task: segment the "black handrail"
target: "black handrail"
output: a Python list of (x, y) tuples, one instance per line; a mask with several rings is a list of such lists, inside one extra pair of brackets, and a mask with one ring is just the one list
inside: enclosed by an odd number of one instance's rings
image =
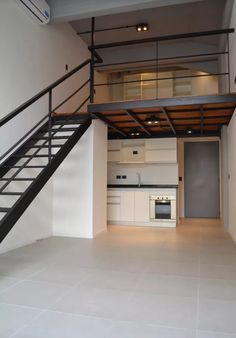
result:
[(82, 85), (71, 94), (59, 104), (54, 108), (51, 110), (54, 112), (63, 105), (75, 95), (82, 89), (90, 82), (90, 77), (89, 79), (85, 81)]
[(82, 63), (66, 74), (41, 91), (35, 95), (30, 99), (18, 107), (3, 118), (0, 121), (0, 127), (7, 123), (8, 122), (23, 111), (42, 97), (51, 91), (60, 84), (73, 75), (84, 67), (92, 60), (88, 59)]
[(130, 40), (126, 41), (121, 41), (109, 43), (94, 45), (93, 47), (89, 45), (89, 50), (94, 49), (94, 50), (110, 48), (123, 46), (146, 43), (157, 42), (182, 39), (199, 37), (204, 36), (208, 36), (226, 34), (232, 33), (234, 32), (234, 28), (230, 28), (228, 29), (214, 30), (208, 31), (204, 31), (188, 33), (169, 35), (160, 36), (148, 38)]

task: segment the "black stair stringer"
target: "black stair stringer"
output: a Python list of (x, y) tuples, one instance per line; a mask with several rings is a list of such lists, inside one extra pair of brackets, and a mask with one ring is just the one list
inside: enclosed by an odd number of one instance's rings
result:
[(86, 119), (68, 139), (65, 143), (46, 166), (40, 173), (33, 181), (21, 196), (16, 202), (10, 209), (6, 209), (7, 213), (0, 221), (0, 243), (7, 235), (24, 212), (41, 190), (50, 178), (72, 149), (89, 127), (91, 123), (91, 119), (90, 117)]

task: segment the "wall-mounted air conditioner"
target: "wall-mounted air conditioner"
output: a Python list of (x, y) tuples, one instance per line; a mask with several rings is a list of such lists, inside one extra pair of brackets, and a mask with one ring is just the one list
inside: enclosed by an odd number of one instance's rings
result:
[(48, 24), (50, 20), (50, 8), (46, 1), (44, 0), (16, 0), (17, 2), (27, 15), (36, 23), (42, 25)]

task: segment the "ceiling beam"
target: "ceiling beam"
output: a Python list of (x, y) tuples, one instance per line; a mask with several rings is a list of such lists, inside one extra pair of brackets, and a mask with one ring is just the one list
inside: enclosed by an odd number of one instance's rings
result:
[(161, 110), (164, 115), (165, 115), (166, 119), (168, 122), (171, 128), (173, 133), (174, 133), (175, 136), (176, 134), (176, 130), (168, 114), (168, 113), (165, 108), (162, 107)]
[[(225, 116), (231, 116), (233, 113), (235, 109), (234, 107), (216, 107), (212, 108), (207, 107), (209, 108), (205, 108), (205, 113), (212, 112), (210, 111), (216, 112), (217, 111), (225, 113), (227, 113), (228, 115), (217, 115), (205, 116), (205, 118), (218, 117)], [(199, 112), (199, 108), (194, 108), (188, 109), (184, 108), (180, 110), (176, 109), (170, 109), (169, 107), (168, 112), (169, 114), (176, 113), (182, 115), (180, 114), (184, 114), (189, 113), (189, 114)], [(143, 112), (133, 112), (133, 115), (149, 115), (162, 113), (160, 111), (156, 111), (148, 112), (150, 111), (147, 111)], [(124, 112), (119, 112), (114, 114), (110, 113), (109, 113), (104, 116), (108, 117), (111, 117), (126, 116), (126, 113)], [(182, 119), (186, 117), (184, 117), (177, 117), (173, 119)], [(228, 111), (232, 114), (228, 114), (227, 110)]]
[[(224, 120), (231, 119), (232, 115), (215, 115), (213, 116), (204, 116), (204, 121), (209, 120), (219, 120), (217, 119)], [(201, 118), (197, 117), (193, 117), (190, 116), (186, 117), (171, 117), (172, 121), (187, 121), (198, 120)], [(135, 121), (133, 119), (125, 120), (120, 119), (122, 120), (113, 120), (110, 122), (115, 123), (130, 123)], [(167, 120), (164, 118), (159, 117), (160, 121), (161, 122), (163, 122)], [(105, 117), (109, 117), (110, 118), (115, 116), (113, 115), (105, 115)], [(123, 116), (124, 116), (123, 114), (121, 115), (116, 115), (116, 117)], [(143, 122), (145, 121), (141, 120), (139, 121)], [(133, 113), (135, 117), (135, 115), (138, 115)], [(169, 114), (170, 114), (169, 110), (168, 113)]]
[[(147, 128), (146, 127), (144, 123), (137, 117), (133, 115), (132, 111), (128, 110), (125, 112), (136, 122), (147, 135), (151, 136), (151, 134)], [(119, 123), (118, 121), (117, 123)]]
[[(176, 124), (174, 128), (181, 127), (199, 126), (199, 122), (195, 123), (191, 123), (191, 121), (187, 120), (185, 121), (189, 123), (185, 123)], [(228, 121), (216, 122), (209, 123), (205, 123), (203, 127), (211, 126), (216, 125), (214, 126), (227, 124), (229, 123), (229, 119)], [(152, 125), (151, 128), (163, 128), (167, 127), (170, 128), (169, 124), (157, 124), (159, 125)], [(132, 128), (135, 126), (122, 126), (122, 131), (123, 129), (124, 128)], [(131, 121), (126, 123), (132, 123), (136, 123), (133, 121)], [(114, 122), (119, 124), (119, 123), (123, 124), (124, 123), (118, 122)], [(166, 119), (165, 122), (166, 123)]]
[[(187, 134), (187, 133), (183, 131), (178, 133), (177, 138), (188, 138), (197, 137), (201, 137), (201, 136), (200, 132), (196, 131), (195, 132), (191, 134)], [(152, 136), (152, 138), (169, 138), (173, 137), (173, 133), (165, 133), (167, 132), (162, 133), (158, 132), (159, 133), (154, 133)], [(220, 137), (220, 132), (218, 131), (206, 131), (204, 135), (204, 137), (211, 137), (215, 136), (216, 137)], [(114, 133), (115, 134), (111, 133), (108, 135), (108, 139), (116, 139), (118, 136), (118, 134)], [(146, 138), (148, 137), (146, 135), (142, 135), (138, 137), (141, 138), (139, 139)], [(134, 138), (130, 136), (126, 137), (129, 139), (133, 139)]]
[(234, 108), (236, 105), (236, 93), (230, 93), (232, 94), (218, 95), (191, 96), (180, 97), (166, 98), (146, 100), (124, 101), (107, 103), (89, 104), (88, 107), (88, 111), (91, 113), (99, 111), (103, 111), (103, 112), (115, 110), (121, 110), (148, 109), (152, 108), (161, 110), (162, 107), (167, 107), (195, 105), (216, 104), (220, 103), (225, 104), (230, 103)]
[(93, 116), (99, 119), (109, 126), (110, 127), (116, 131), (116, 132), (125, 137), (128, 135), (118, 127), (117, 127), (110, 121), (100, 113), (92, 113), (92, 117)]

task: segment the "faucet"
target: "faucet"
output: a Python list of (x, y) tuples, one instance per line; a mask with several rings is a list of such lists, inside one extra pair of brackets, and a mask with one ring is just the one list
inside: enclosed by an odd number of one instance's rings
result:
[(140, 189), (141, 183), (141, 175), (138, 171), (137, 173), (138, 181), (138, 186)]

